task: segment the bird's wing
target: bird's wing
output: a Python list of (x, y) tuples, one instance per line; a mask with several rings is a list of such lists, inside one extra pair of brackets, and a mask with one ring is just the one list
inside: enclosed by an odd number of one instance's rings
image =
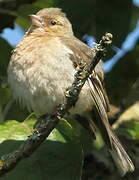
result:
[[(122, 176), (126, 174), (126, 172), (130, 171), (134, 171), (134, 165), (130, 158), (124, 149), (122, 145), (113, 131), (108, 121), (107, 112), (109, 109), (109, 103), (106, 92), (105, 92), (103, 84), (103, 73), (100, 61), (93, 71), (91, 76), (88, 79), (88, 85), (90, 86), (90, 90), (92, 95), (92, 99), (93, 101), (99, 116), (97, 124), (104, 140), (108, 147), (113, 159), (114, 160), (117, 167)], [(91, 61), (94, 55), (93, 51), (87, 46), (83, 43), (77, 39), (75, 38), (71, 39), (71, 37), (68, 41), (68, 39), (63, 39), (62, 42), (69, 48), (74, 52), (70, 56), (71, 60), (74, 64), (74, 65), (78, 66), (79, 62), (82, 60), (86, 61), (88, 63)]]
[[(93, 57), (94, 57), (94, 53), (91, 48), (86, 45), (82, 42), (76, 38), (69, 39), (67, 38), (62, 38), (61, 40), (64, 45), (71, 50), (74, 53), (70, 54), (70, 58), (73, 63), (73, 64), (75, 68), (79, 65), (81, 61), (85, 61), (88, 65), (91, 62)], [(88, 80), (88, 84), (90, 88), (91, 93), (93, 93), (92, 96), (94, 101), (95, 101), (94, 96), (99, 96), (100, 100), (103, 105), (106, 112), (109, 110), (109, 103), (107, 95), (103, 85), (104, 76), (103, 73), (102, 62), (99, 62), (93, 71), (91, 76), (90, 76)], [(102, 107), (98, 105), (100, 104), (93, 103), (97, 106)], [(101, 117), (102, 119), (104, 118), (102, 117)], [(101, 112), (101, 109), (100, 110)]]

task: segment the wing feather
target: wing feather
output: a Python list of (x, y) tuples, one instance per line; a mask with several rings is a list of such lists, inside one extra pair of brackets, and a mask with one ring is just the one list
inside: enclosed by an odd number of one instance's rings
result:
[[(122, 176), (126, 174), (126, 173), (130, 171), (130, 172), (134, 171), (134, 166), (130, 158), (124, 149), (122, 145), (110, 126), (107, 115), (107, 111), (109, 110), (109, 103), (108, 98), (103, 85), (103, 72), (101, 62), (96, 66), (88, 80), (88, 86), (90, 87), (90, 91), (92, 95), (92, 101), (93, 101), (97, 111), (98, 117), (99, 115), (98, 121), (101, 123), (97, 123), (99, 129), (105, 142), (107, 145), (114, 161), (119, 171)], [(94, 56), (94, 54), (92, 50), (82, 42), (75, 38), (69, 40), (65, 38), (66, 39), (62, 39), (62, 40), (68, 48), (70, 48), (73, 52), (70, 57), (75, 67), (79, 65), (81, 61), (85, 61), (86, 63), (90, 63), (90, 62)]]

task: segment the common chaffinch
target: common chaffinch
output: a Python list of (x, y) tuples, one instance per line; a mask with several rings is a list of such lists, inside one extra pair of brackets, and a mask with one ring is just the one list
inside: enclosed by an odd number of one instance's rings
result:
[[(13, 97), (16, 99), (30, 110), (42, 115), (54, 111), (57, 106), (62, 103), (65, 96), (64, 94), (66, 90), (72, 83), (74, 79), (74, 75), (81, 61), (88, 63), (92, 60), (94, 53), (91, 48), (86, 45), (74, 36), (71, 24), (64, 13), (58, 8), (46, 8), (41, 10), (35, 15), (30, 15), (32, 23), (22, 41), (18, 44), (13, 52), (8, 69), (8, 80), (13, 92)], [(103, 86), (103, 79), (104, 79), (101, 61), (95, 68), (87, 81), (83, 87), (79, 96), (79, 98), (75, 106), (71, 109), (70, 113), (75, 114), (79, 114), (81, 115), (92, 110), (93, 106), (95, 106), (97, 110), (101, 124), (101, 128), (98, 127), (117, 167), (121, 174), (124, 175), (130, 171), (134, 171), (134, 165), (115, 134), (112, 129), (108, 121), (107, 112), (109, 108), (109, 105), (107, 96)], [(93, 133), (96, 131), (92, 128)]]

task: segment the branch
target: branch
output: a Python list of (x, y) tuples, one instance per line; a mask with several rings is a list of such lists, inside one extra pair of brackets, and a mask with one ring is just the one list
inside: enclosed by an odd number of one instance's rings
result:
[(76, 102), (78, 99), (81, 90), (86, 81), (99, 61), (104, 57), (106, 49), (105, 49), (107, 45), (111, 44), (112, 34), (108, 33), (106, 33), (102, 38), (99, 44), (96, 44), (96, 46), (93, 50), (94, 52), (94, 56), (92, 59), (91, 63), (88, 65), (83, 62), (82, 63), (79, 68), (79, 70), (75, 73), (74, 77), (74, 81), (71, 86), (67, 90), (65, 94), (65, 99), (63, 104), (59, 105), (59, 106), (55, 112), (46, 116), (46, 115), (41, 117), (41, 121), (40, 122), (35, 129), (32, 135), (28, 137), (28, 138), (19, 148), (19, 149), (9, 154), (2, 156), (0, 162), (0, 174), (1, 176), (12, 169), (17, 165), (19, 161), (31, 155), (40, 145), (49, 135), (56, 126), (58, 124), (59, 120), (63, 118), (64, 116)]

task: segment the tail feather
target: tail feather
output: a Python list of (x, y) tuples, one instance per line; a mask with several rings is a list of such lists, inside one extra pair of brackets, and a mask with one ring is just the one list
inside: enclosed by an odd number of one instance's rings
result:
[(111, 131), (110, 135), (109, 135), (111, 139), (111, 149), (109, 149), (109, 151), (115, 163), (115, 165), (116, 165), (121, 176), (123, 176), (128, 172), (133, 172), (135, 168), (134, 169), (134, 165), (132, 161), (123, 147), (118, 139), (114, 133), (114, 132)]
[[(134, 170), (134, 165), (132, 161), (124, 149), (122, 145), (117, 137), (111, 128), (108, 120), (107, 113), (107, 107), (103, 101), (106, 98), (102, 97), (103, 94), (100, 88), (99, 88), (95, 82), (95, 81), (92, 82), (89, 78), (88, 81), (90, 88), (93, 100), (99, 116), (100, 121), (101, 119), (100, 126), (100, 132), (101, 132), (105, 142), (108, 147), (110, 153), (120, 174), (123, 176), (128, 172), (133, 172)], [(101, 92), (99, 92), (100, 90)]]

